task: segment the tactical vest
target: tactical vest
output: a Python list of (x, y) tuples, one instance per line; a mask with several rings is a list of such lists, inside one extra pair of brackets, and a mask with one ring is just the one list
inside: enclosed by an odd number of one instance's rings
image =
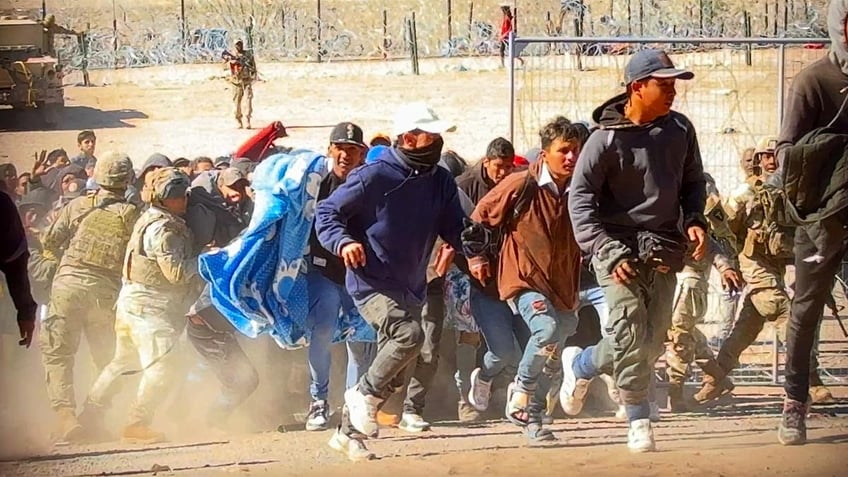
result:
[(70, 263), (100, 269), (114, 273), (119, 274), (121, 270), (124, 256), (134, 222), (137, 216), (135, 207), (125, 203), (105, 202), (95, 206), (97, 196), (91, 196), (91, 208), (82, 215), (64, 256)]
[(768, 187), (764, 187), (761, 180), (756, 179), (751, 183), (754, 196), (754, 201), (748, 216), (748, 230), (743, 251), (749, 258), (756, 251), (777, 259), (788, 259), (793, 257), (794, 239), (794, 227), (786, 223), (785, 218), (786, 196), (782, 190)]
[(165, 222), (164, 226), (167, 230), (176, 234), (184, 239), (184, 244), (191, 243), (188, 227), (183, 223), (170, 220), (166, 217), (148, 212), (144, 214), (135, 227), (129, 242), (123, 270), (123, 275), (125, 279), (131, 282), (155, 288), (162, 288), (173, 286), (164, 275), (156, 259), (145, 255), (143, 241), (146, 230), (152, 225), (159, 222)]

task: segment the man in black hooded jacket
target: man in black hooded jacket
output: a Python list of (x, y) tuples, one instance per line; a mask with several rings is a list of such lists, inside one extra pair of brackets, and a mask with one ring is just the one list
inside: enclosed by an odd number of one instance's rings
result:
[[(785, 371), (785, 398), (782, 421), (778, 433), (778, 440), (785, 445), (798, 445), (806, 442), (806, 404), (810, 383), (810, 354), (825, 302), (832, 287), (833, 278), (848, 250), (848, 201), (843, 200), (839, 203), (827, 205), (839, 211), (816, 223), (799, 227), (795, 235), (795, 258), (796, 284), (787, 331), (787, 353)], [(829, 6), (827, 22), (832, 44), (828, 55), (801, 71), (794, 80), (789, 91), (778, 146), (778, 157), (783, 159), (786, 148), (796, 143), (810, 131), (831, 124), (836, 133), (848, 134), (848, 112), (839, 110), (845, 99), (848, 83), (848, 0), (832, 0)]]

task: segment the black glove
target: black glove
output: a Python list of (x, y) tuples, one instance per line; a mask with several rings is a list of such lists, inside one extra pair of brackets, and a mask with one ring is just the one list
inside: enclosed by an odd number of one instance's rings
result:
[(465, 228), (461, 233), (461, 239), (463, 247), (463, 254), (467, 257), (473, 257), (487, 254), (491, 250), (493, 239), (493, 231), (488, 227), (483, 224), (474, 222), (468, 219), (464, 219)]

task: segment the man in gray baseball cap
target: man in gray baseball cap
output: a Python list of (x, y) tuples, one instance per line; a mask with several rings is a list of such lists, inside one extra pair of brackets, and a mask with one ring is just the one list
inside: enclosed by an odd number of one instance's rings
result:
[(626, 91), (607, 101), (594, 112), (593, 119), (600, 126), (590, 136), (581, 153), (570, 184), (569, 208), (576, 239), (585, 257), (591, 257), (594, 272), (610, 306), (610, 326), (616, 333), (585, 349), (570, 347), (563, 351), (562, 362), (564, 370), (560, 399), (566, 414), (580, 414), (592, 378), (600, 374), (613, 375), (629, 421), (628, 446), (632, 452), (654, 451), (655, 445), (650, 419), (649, 384), (655, 362), (663, 353), (666, 334), (670, 327), (677, 272), (681, 271), (686, 254), (698, 261), (704, 257), (706, 249), (706, 220), (703, 215), (706, 198), (705, 180), (695, 129), (686, 116), (671, 109), (676, 93), (676, 79), (693, 79), (693, 73), (676, 67), (663, 50), (642, 50), (633, 55), (625, 70)]

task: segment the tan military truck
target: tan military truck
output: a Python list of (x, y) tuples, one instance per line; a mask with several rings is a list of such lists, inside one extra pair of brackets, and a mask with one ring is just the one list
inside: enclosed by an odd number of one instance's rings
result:
[(0, 106), (4, 105), (11, 106), (15, 111), (13, 121), (23, 123), (30, 110), (34, 110), (40, 123), (47, 126), (54, 126), (59, 120), (64, 104), (64, 96), (61, 66), (53, 55), (53, 35), (58, 32), (66, 34), (73, 32), (56, 26), (51, 17), (47, 22), (36, 21), (22, 17), (0, 17)]

